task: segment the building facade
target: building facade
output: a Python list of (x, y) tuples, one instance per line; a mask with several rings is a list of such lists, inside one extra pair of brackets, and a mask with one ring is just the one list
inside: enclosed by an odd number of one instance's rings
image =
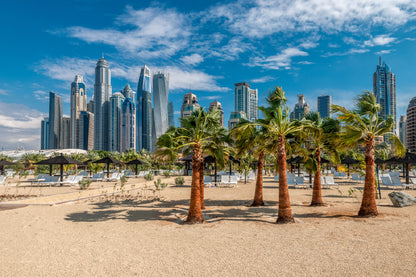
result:
[(409, 103), (407, 110), (407, 114), (406, 135), (406, 147), (410, 152), (415, 153), (416, 153), (416, 97), (413, 97)]
[(110, 144), (109, 142), (110, 138), (110, 134), (109, 101), (112, 93), (111, 80), (111, 71), (108, 63), (103, 57), (97, 61), (95, 72), (94, 99), (94, 150), (104, 150), (108, 151), (110, 148)]
[(87, 103), (86, 86), (81, 75), (76, 75), (74, 82), (71, 83), (70, 109), (70, 131), (71, 135), (70, 140), (70, 148), (74, 149), (79, 148), (79, 116), (81, 111), (87, 111)]
[(385, 63), (381, 64), (381, 56), (376, 71), (373, 75), (373, 92), (377, 99), (377, 101), (381, 106), (381, 115), (384, 120), (390, 115), (392, 115), (396, 124), (396, 81), (395, 74), (393, 74), (390, 67)]
[(151, 85), (151, 79), (150, 70), (145, 64), (141, 70), (139, 78), (137, 93), (136, 123), (137, 127), (136, 144), (136, 149), (139, 151), (143, 149), (150, 151), (152, 151), (152, 108)]
[(330, 117), (331, 115), (330, 111), (331, 103), (331, 96), (327, 95), (321, 95), (323, 96), (318, 96), (317, 101), (317, 109), (319, 113), (321, 118), (323, 118)]
[(231, 112), (230, 117), (228, 123), (228, 130), (232, 130), (242, 119), (247, 119), (247, 118), (244, 112), (238, 111), (236, 112)]
[(62, 105), (62, 101), (61, 97), (51, 91), (49, 94), (49, 126), (48, 145), (48, 149), (61, 149), (63, 145), (63, 135), (62, 120), (63, 116)]
[(79, 147), (80, 149), (89, 150), (93, 150), (94, 148), (94, 114), (90, 112), (86, 111), (82, 111), (80, 112), (79, 123)]
[(119, 92), (126, 98), (129, 98), (133, 100), (134, 103), (135, 98), (135, 94), (136, 94), (131, 88), (129, 84), (125, 84), (127, 85)]
[(70, 149), (71, 147), (71, 121), (70, 117), (63, 117), (62, 122), (62, 148), (65, 149)]
[(153, 148), (157, 139), (166, 132), (169, 126), (168, 111), (169, 82), (169, 75), (163, 72), (157, 72), (153, 74), (153, 122), (154, 124), (152, 129), (153, 131), (152, 135), (153, 143)]
[(125, 99), (123, 95), (119, 92), (117, 92), (110, 97), (110, 150), (108, 151), (116, 151), (121, 152), (121, 129), (122, 123), (121, 125), (122, 119), (122, 105)]
[(189, 93), (185, 94), (183, 98), (183, 102), (181, 108), (181, 118), (184, 118), (189, 117), (192, 113), (194, 111), (200, 107), (196, 95), (192, 94), (191, 91)]
[(173, 126), (173, 127), (175, 126), (174, 119), (174, 108), (173, 103), (174, 102), (170, 101), (168, 103), (168, 121), (169, 127)]
[(399, 128), (399, 138), (402, 143), (402, 144), (406, 146), (406, 131), (407, 117), (406, 115), (402, 115), (401, 117), (400, 115)]
[(220, 122), (222, 127), (224, 127), (224, 111), (223, 111), (221, 103), (216, 100), (214, 100), (214, 101), (210, 103), (209, 110), (211, 110), (215, 108), (219, 111), (220, 115)]
[(136, 150), (136, 129), (135, 131), (136, 123), (136, 112), (134, 100), (130, 98), (125, 98), (125, 99), (122, 105), (122, 110), (121, 115), (122, 113), (121, 124), (122, 124), (120, 136), (120, 152), (123, 152), (130, 149)]
[(49, 126), (49, 119), (50, 118), (46, 117), (41, 121), (41, 145), (40, 149), (43, 150), (49, 149), (48, 148), (48, 144)]
[(248, 120), (254, 121), (258, 119), (258, 89), (251, 89), (249, 84), (246, 81), (241, 83), (235, 83), (235, 111), (243, 111), (246, 115)]
[(296, 103), (294, 109), (291, 113), (290, 116), (290, 120), (300, 120), (304, 117), (309, 113), (309, 106), (306, 102), (305, 98), (303, 94), (297, 95), (298, 97), (298, 103)]

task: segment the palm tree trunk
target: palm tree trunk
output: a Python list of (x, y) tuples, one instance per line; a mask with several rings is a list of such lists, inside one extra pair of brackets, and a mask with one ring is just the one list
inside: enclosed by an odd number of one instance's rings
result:
[(322, 200), (321, 189), (321, 164), (320, 149), (317, 149), (316, 153), (315, 154), (317, 162), (317, 170), (315, 174), (313, 188), (312, 202), (311, 202), (310, 206), (323, 206), (324, 204)]
[(290, 223), (295, 222), (291, 211), (289, 194), (287, 182), (286, 164), (287, 162), (286, 157), (285, 140), (283, 136), (280, 136), (278, 140), (278, 152), (279, 178), (279, 203), (278, 216), (277, 223)]
[(259, 158), (257, 164), (257, 175), (255, 191), (253, 203), (252, 202), (251, 206), (264, 206), (263, 197), (263, 174), (264, 160), (265, 154), (263, 150), (261, 153), (260, 151)]
[(200, 168), (200, 187), (201, 209), (203, 210), (205, 209), (204, 196), (204, 164), (202, 164), (202, 166)]
[(375, 197), (375, 190), (376, 190), (375, 186), (374, 165), (375, 149), (374, 144), (374, 140), (370, 139), (366, 145), (365, 159), (366, 165), (366, 171), (364, 189), (363, 195), (362, 202), (358, 215), (366, 217), (377, 216), (378, 214)]
[(192, 168), (192, 173), (191, 194), (190, 205), (186, 222), (189, 223), (199, 223), (203, 222), (203, 218), (201, 209), (200, 182), (200, 167), (203, 166), (203, 160), (202, 149), (200, 144), (196, 144), (193, 149)]

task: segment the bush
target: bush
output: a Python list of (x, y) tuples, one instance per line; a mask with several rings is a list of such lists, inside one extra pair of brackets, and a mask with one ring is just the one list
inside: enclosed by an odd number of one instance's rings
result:
[(169, 176), (170, 178), (170, 171), (167, 170), (163, 172), (163, 175), (168, 178)]
[(154, 174), (152, 173), (147, 173), (149, 174), (144, 175), (144, 179), (148, 181), (152, 181), (154, 178)]
[(93, 180), (85, 179), (80, 181), (79, 180), (80, 189), (83, 190), (87, 190), (89, 188), (92, 181)]
[(179, 176), (175, 178), (175, 185), (179, 186), (183, 186), (184, 182), (185, 184), (185, 178), (183, 176)]
[(167, 187), (169, 185), (166, 183), (162, 183), (160, 178), (156, 181), (154, 181), (155, 189), (156, 191), (160, 191)]

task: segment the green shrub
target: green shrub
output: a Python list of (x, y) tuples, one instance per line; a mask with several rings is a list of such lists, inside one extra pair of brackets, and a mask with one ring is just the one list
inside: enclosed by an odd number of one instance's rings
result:
[(144, 174), (144, 179), (148, 181), (152, 181), (154, 178), (154, 174), (150, 172), (151, 173), (149, 173), (145, 175)]
[(170, 171), (167, 170), (163, 172), (163, 175), (168, 178), (169, 176), (170, 178)]
[(179, 176), (175, 178), (175, 185), (179, 186), (183, 186), (184, 182), (185, 184), (185, 178), (183, 176)]
[(79, 181), (80, 189), (83, 190), (87, 190), (90, 186), (90, 185), (92, 182), (92, 180), (86, 179)]
[(156, 180), (158, 181), (154, 181), (155, 188), (154, 192), (157, 191), (161, 191), (169, 185), (166, 183), (162, 183), (160, 178), (158, 179)]

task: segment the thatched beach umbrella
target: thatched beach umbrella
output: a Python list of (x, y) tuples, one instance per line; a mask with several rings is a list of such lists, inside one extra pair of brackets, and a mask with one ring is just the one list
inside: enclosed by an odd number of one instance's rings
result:
[(401, 158), (397, 157), (393, 157), (385, 161), (385, 163), (392, 164), (403, 164), (403, 174), (406, 179), (406, 184), (409, 184), (409, 165), (416, 164), (416, 154), (407, 151), (405, 156)]
[(1, 175), (4, 175), (4, 166), (16, 165), (15, 164), (15, 163), (10, 162), (6, 160), (2, 159), (1, 161), (0, 159), (0, 165)]
[(78, 165), (82, 165), (82, 162), (73, 159), (65, 156), (62, 153), (61, 155), (51, 158), (35, 163), (37, 165), (49, 165), (50, 167), (50, 175), (52, 175), (52, 165), (60, 165), (60, 180), (63, 181), (63, 165), (74, 164)]
[(106, 157), (101, 159), (93, 162), (94, 163), (102, 163), (107, 165), (107, 178), (109, 178), (109, 165), (112, 164), (117, 164), (121, 165), (122, 163), (122, 162), (109, 156)]
[(343, 164), (346, 164), (347, 165), (348, 173), (348, 178), (350, 175), (350, 164), (356, 164), (360, 163), (360, 161), (352, 158), (350, 157), (348, 157), (341, 160), (342, 165)]
[(147, 164), (147, 163), (139, 159), (135, 159), (133, 160), (132, 160), (126, 163), (126, 165), (136, 165), (135, 168), (135, 174), (137, 177), (138, 173), (138, 165)]

